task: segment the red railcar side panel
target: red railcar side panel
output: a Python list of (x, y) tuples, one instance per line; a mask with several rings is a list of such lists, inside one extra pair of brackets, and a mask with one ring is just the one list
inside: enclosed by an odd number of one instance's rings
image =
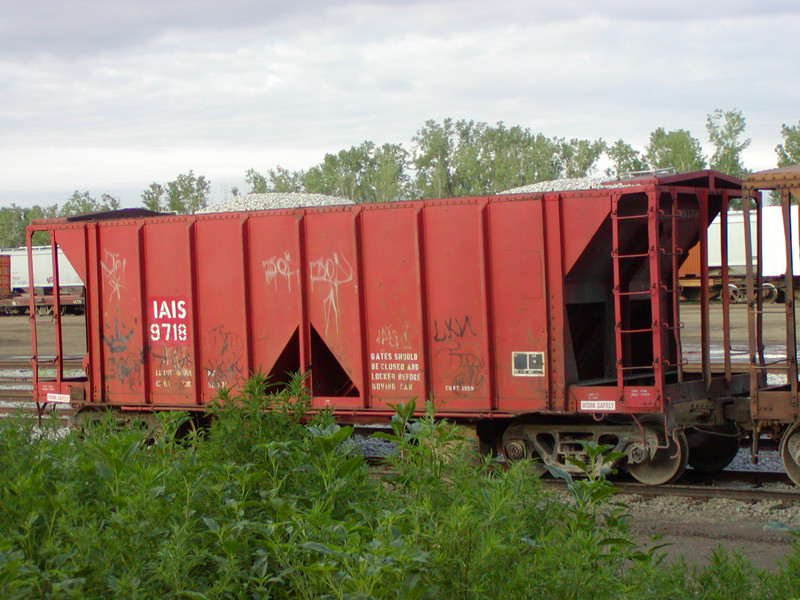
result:
[(71, 265), (81, 280), (86, 286), (87, 276), (86, 237), (86, 230), (85, 226), (75, 225), (70, 228), (54, 231), (56, 243), (69, 259)]
[(199, 334), (199, 353), (201, 401), (206, 404), (215, 397), (219, 389), (230, 388), (235, 391), (248, 375), (248, 329), (245, 290), (244, 248), (242, 234), (242, 220), (235, 218), (210, 220), (198, 220), (195, 224), (195, 251), (196, 275), (195, 292), (200, 301), (194, 303)]
[(547, 405), (547, 410), (558, 412), (567, 411), (566, 380), (566, 349), (570, 343), (566, 336), (567, 324), (565, 310), (564, 275), (564, 252), (565, 238), (580, 237), (587, 235), (586, 239), (592, 239), (588, 232), (575, 232), (565, 224), (562, 199), (560, 195), (547, 195), (542, 198), (543, 208), (543, 221), (545, 264), (545, 275), (547, 294), (545, 301), (548, 313), (549, 338), (547, 364), (550, 382), (550, 394)]
[(85, 251), (87, 268), (85, 281), (85, 311), (87, 343), (87, 354), (89, 361), (87, 374), (89, 378), (88, 393), (90, 402), (102, 402), (106, 401), (103, 390), (103, 373), (104, 367), (102, 334), (102, 328), (100, 316), (102, 312), (102, 302), (100, 294), (100, 282), (101, 278), (99, 252), (99, 227), (95, 224), (85, 226), (85, 246), (77, 245), (68, 250), (64, 245), (64, 251), (71, 260), (70, 250), (77, 255)]
[(366, 391), (370, 407), (385, 407), (390, 403), (405, 402), (414, 397), (427, 398), (427, 381), (424, 358), (425, 354), (419, 245), (419, 205), (409, 204), (392, 210), (376, 208), (362, 211), (362, 250), (364, 258), (363, 295), (365, 303), (366, 323), (365, 333), (369, 384)]
[(146, 224), (144, 234), (144, 263), (142, 267), (147, 288), (141, 299), (146, 316), (144, 331), (147, 339), (145, 356), (149, 369), (151, 397), (154, 404), (189, 406), (198, 404), (200, 357), (196, 349), (197, 336), (201, 336), (198, 305), (207, 300), (198, 296), (195, 282), (196, 256), (192, 254), (197, 245), (190, 221), (163, 221)]
[(307, 213), (305, 217), (305, 254), (307, 262), (307, 293), (311, 358), (311, 373), (314, 402), (321, 405), (326, 404), (325, 398), (336, 397), (338, 406), (361, 406), (357, 395), (364, 392), (360, 303), (358, 284), (359, 278), (359, 262), (356, 244), (356, 211), (347, 211)]
[(562, 196), (559, 201), (562, 207), (563, 223), (564, 230), (570, 233), (564, 237), (564, 274), (568, 273), (580, 256), (584, 253), (592, 238), (598, 231), (603, 222), (608, 219), (611, 209), (611, 195), (604, 191), (598, 190), (588, 195), (576, 197), (569, 195)]
[(141, 403), (144, 395), (147, 376), (144, 365), (147, 324), (143, 322), (141, 280), (139, 275), (141, 268), (138, 238), (139, 228), (136, 224), (124, 224), (114, 227), (97, 227), (99, 271), (99, 306), (94, 307), (101, 343), (97, 349), (102, 362), (102, 388), (105, 400), (114, 403), (123, 403), (127, 401)]
[(484, 271), (485, 260), (483, 244), (484, 236), (482, 216), (485, 205), (474, 202), (426, 206), (424, 213), (425, 235), (425, 264), (428, 307), (429, 357), (430, 363), (431, 391), (438, 404), (446, 410), (451, 407), (475, 410), (487, 410), (491, 408), (490, 388), (491, 366), (488, 350), (487, 310)]
[(495, 202), (490, 205), (490, 243), (491, 265), (490, 272), (494, 310), (492, 340), (495, 350), (495, 375), (497, 384), (498, 408), (502, 410), (522, 410), (537, 411), (546, 409), (550, 383), (547, 361), (548, 336), (546, 294), (543, 247), (542, 200), (538, 198), (522, 201)]
[(248, 283), (251, 309), (251, 341), (253, 357), (253, 370), (261, 370), (264, 374), (283, 375), (287, 372), (296, 372), (304, 369), (300, 359), (300, 339), (302, 318), (301, 255), (299, 231), (300, 218), (293, 213), (275, 213), (275, 214), (251, 216), (248, 220), (249, 266), (250, 279)]

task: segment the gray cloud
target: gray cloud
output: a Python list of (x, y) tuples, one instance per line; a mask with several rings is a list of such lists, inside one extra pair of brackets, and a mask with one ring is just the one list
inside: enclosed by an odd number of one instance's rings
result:
[(20, 59), (41, 53), (68, 56), (114, 51), (146, 44), (170, 34), (191, 32), (212, 36), (216, 33), (257, 29), (279, 38), (302, 28), (340, 28), (356, 14), (392, 14), (394, 18), (373, 22), (374, 27), (360, 31), (366, 38), (379, 31), (383, 35), (403, 24), (397, 18), (412, 24), (418, 32), (441, 35), (442, 28), (479, 30), (512, 20), (533, 25), (573, 20), (595, 16), (614, 20), (685, 23), (700, 20), (719, 21), (730, 17), (796, 15), (800, 9), (794, 0), (770, 0), (755, 2), (744, 0), (701, 2), (682, 0), (651, 2), (576, 0), (560, 2), (521, 0), (488, 3), (482, 0), (364, 0), (360, 1), (300, 0), (137, 0), (4, 0), (0, 5), (0, 54)]
[(307, 167), (331, 153), (367, 139), (406, 143), (427, 118), (467, 118), (527, 126), (551, 136), (620, 138), (641, 146), (654, 127), (687, 128), (704, 141), (705, 114), (716, 108), (740, 107), (748, 120), (748, 135), (755, 139), (749, 154), (759, 167), (772, 166), (780, 125), (800, 118), (795, 102), (800, 84), (785, 77), (796, 70), (792, 41), (800, 24), (800, 5), (790, 1), (672, 2), (557, 2), (452, 0), (436, 2), (274, 2), (238, 1), (40, 2), (0, 2), (0, 161), (9, 172), (0, 185), (0, 201), (62, 189), (143, 189), (150, 181), (170, 179), (191, 168), (220, 182), (241, 175), (248, 168)]
[(238, 0), (231, 2), (219, 2), (211, 0), (142, 0), (134, 2), (127, 0), (27, 0), (21, 3), (11, 0), (3, 3), (0, 9), (0, 53), (20, 58), (45, 53), (57, 55), (78, 56), (90, 53), (114, 51), (148, 43), (170, 32), (181, 31), (208, 32), (233, 30), (278, 22), (292, 15), (300, 16), (312, 7), (304, 3), (250, 0)]

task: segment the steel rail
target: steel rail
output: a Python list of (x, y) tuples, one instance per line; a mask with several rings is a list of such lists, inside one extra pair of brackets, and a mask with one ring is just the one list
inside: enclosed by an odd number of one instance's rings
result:
[[(654, 486), (628, 481), (613, 481), (612, 483), (620, 495), (637, 495), (649, 497), (666, 496), (683, 497), (704, 500), (715, 498), (723, 498), (750, 502), (764, 500), (800, 503), (800, 488), (779, 488), (749, 487), (778, 482), (792, 485), (785, 473), (749, 471), (736, 472), (732, 471), (710, 476), (703, 483), (689, 481), (698, 479), (700, 475), (684, 476), (679, 483)], [(556, 479), (543, 479), (542, 483), (547, 488), (565, 488), (565, 481)]]
[[(22, 357), (20, 358), (6, 358), (0, 359), (0, 370), (5, 369), (9, 369), (30, 370), (31, 366), (30, 357)], [(82, 364), (82, 358), (78, 357), (68, 357), (64, 359), (64, 364), (65, 368), (80, 368)]]

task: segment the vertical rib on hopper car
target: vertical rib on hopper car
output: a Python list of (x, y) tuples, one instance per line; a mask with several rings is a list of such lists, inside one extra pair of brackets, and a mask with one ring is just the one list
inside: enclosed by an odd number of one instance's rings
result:
[[(587, 190), (309, 209), (99, 220), (38, 222), (31, 230), (50, 230), (53, 244), (64, 252), (86, 285), (88, 353), (86, 380), (37, 380), (39, 400), (69, 397), (74, 403), (150, 410), (203, 408), (222, 387), (235, 388), (257, 369), (281, 381), (288, 372), (308, 372), (313, 407), (332, 407), (344, 420), (378, 420), (392, 413), (388, 404), (432, 396), (442, 416), (480, 423), (509, 457), (537, 455), (554, 464), (579, 451), (578, 439), (609, 440), (628, 453), (629, 464), (663, 467), (664, 454), (683, 454), (665, 473), (640, 476), (660, 483), (679, 475), (686, 461), (685, 440), (678, 436), (681, 425), (721, 426), (724, 399), (747, 390), (747, 375), (713, 378), (708, 368), (693, 374), (682, 371), (677, 271), (691, 245), (704, 242), (707, 225), (740, 190), (739, 181), (708, 171), (617, 182)], [(702, 349), (705, 368), (709, 363), (707, 334)]]

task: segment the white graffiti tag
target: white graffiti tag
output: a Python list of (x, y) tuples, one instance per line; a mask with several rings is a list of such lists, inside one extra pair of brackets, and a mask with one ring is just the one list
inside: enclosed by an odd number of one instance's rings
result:
[(276, 292), (278, 288), (278, 280), (282, 279), (286, 281), (289, 293), (291, 293), (291, 282), (293, 277), (297, 278), (299, 283), (299, 271), (293, 268), (291, 255), (287, 250), (283, 257), (274, 256), (269, 259), (262, 262), (267, 284), (274, 284)]
[(328, 286), (328, 292), (323, 299), (323, 306), (325, 318), (325, 331), (328, 332), (331, 320), (333, 320), (337, 333), (339, 328), (339, 313), (340, 309), (339, 290), (341, 285), (353, 281), (353, 268), (346, 259), (335, 253), (329, 258), (319, 258), (309, 264), (312, 293), (315, 283), (320, 283)]
[(387, 347), (391, 349), (411, 349), (411, 344), (409, 327), (406, 323), (399, 332), (393, 325), (386, 325), (380, 328), (376, 339), (376, 343), (383, 347)]
[(120, 259), (119, 255), (105, 250), (104, 260), (101, 264), (103, 276), (110, 289), (109, 301), (113, 300), (116, 295), (118, 302), (121, 298), (121, 289), (125, 288), (123, 281), (125, 274), (126, 258)]

